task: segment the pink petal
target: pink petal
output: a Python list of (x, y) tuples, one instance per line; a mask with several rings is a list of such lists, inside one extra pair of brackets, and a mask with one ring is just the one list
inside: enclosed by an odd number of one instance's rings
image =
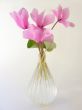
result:
[(69, 16), (69, 9), (68, 8), (64, 8), (62, 12), (62, 19), (67, 19)]
[(28, 27), (28, 13), (26, 9), (23, 8), (18, 11), (20, 12), (15, 12), (15, 11), (11, 13), (10, 14), (15, 21), (16, 21), (17, 25), (23, 29), (27, 29)]
[(37, 27), (33, 28), (30, 28), (26, 30), (23, 32), (23, 36), (24, 38), (34, 40), (36, 42), (41, 42), (41, 38), (42, 34), (41, 36), (42, 33), (40, 29), (41, 28), (35, 28)]
[(66, 27), (70, 27), (68, 26), (73, 27), (76, 25), (74, 23), (67, 21), (63, 21), (59, 22), (61, 23)]
[(46, 15), (44, 19), (43, 26), (49, 25), (50, 24), (54, 22), (55, 21), (55, 17), (52, 13), (51, 15), (49, 14), (47, 15)]
[(17, 22), (18, 18), (17, 20), (17, 14), (14, 10), (14, 12), (10, 13), (11, 17)]
[(21, 20), (23, 23), (22, 24), (25, 29), (28, 28), (28, 17), (29, 17), (28, 13), (26, 9), (22, 8), (19, 13), (20, 14)]
[(21, 17), (24, 16), (26, 20), (27, 18), (28, 20), (29, 14), (28, 16), (28, 11), (24, 8), (23, 8), (19, 10), (19, 14)]
[(19, 27), (23, 28), (21, 25), (21, 20), (18, 14), (14, 11), (15, 12), (10, 13), (10, 14), (12, 17), (16, 22)]
[(32, 11), (32, 13), (30, 14), (32, 18), (35, 22), (37, 22), (38, 16), (38, 10), (34, 8)]
[(44, 16), (45, 11), (42, 11), (40, 14), (37, 9), (33, 9), (32, 13), (31, 14), (32, 19), (35, 21), (38, 27), (42, 28), (42, 27), (47, 25), (53, 22), (54, 20), (54, 15), (48, 15)]
[(54, 10), (52, 10), (52, 11), (54, 15), (54, 17), (55, 15), (57, 19), (58, 17), (58, 11)]
[(62, 11), (63, 10), (61, 5), (59, 5), (58, 10), (58, 20), (61, 19)]
[(70, 26), (69, 25), (68, 21), (62, 21), (62, 20), (58, 23), (61, 23), (66, 27)]
[(44, 29), (43, 35), (42, 38), (42, 42), (45, 41), (51, 41), (49, 42), (53, 41), (54, 38), (53, 35), (52, 31), (48, 29)]
[(75, 24), (71, 22), (69, 22), (69, 26), (74, 27), (75, 27)]
[(23, 37), (26, 39), (33, 39), (32, 36), (33, 38), (33, 33), (28, 29), (26, 30), (24, 30), (23, 33)]
[(45, 12), (44, 11), (42, 12), (38, 15), (37, 25), (40, 27), (44, 26), (43, 25), (44, 18), (44, 14)]
[(43, 10), (43, 12), (39, 14), (37, 9), (33, 9), (32, 13), (31, 14), (32, 19), (35, 21), (38, 26), (42, 26), (43, 24), (44, 12)]

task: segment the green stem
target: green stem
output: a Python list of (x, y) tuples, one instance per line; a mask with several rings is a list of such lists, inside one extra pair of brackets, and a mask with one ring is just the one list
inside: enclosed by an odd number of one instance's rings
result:
[(63, 19), (59, 19), (59, 21), (58, 19), (52, 27), (51, 30), (53, 30), (57, 23)]
[(53, 30), (56, 25), (57, 24), (59, 20), (58, 19), (52, 27), (51, 30)]

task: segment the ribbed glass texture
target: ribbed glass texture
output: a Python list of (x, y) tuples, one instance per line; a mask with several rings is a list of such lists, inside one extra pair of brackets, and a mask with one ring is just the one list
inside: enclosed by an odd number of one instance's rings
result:
[(41, 57), (40, 55), (40, 60), (35, 70), (31, 80), (30, 81), (29, 85), (28, 86), (28, 94), (33, 101), (39, 104), (48, 104), (54, 101), (55, 98), (57, 94), (57, 89), (55, 85), (55, 82), (51, 74), (47, 65), (45, 61), (45, 57), (43, 53)]

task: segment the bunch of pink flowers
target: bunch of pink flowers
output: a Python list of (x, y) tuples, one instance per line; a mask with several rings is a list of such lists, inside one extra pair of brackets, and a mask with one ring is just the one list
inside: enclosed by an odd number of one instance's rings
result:
[[(59, 23), (63, 24), (66, 27), (73, 27), (75, 26), (74, 23), (68, 21), (69, 15), (69, 9), (67, 8), (62, 8), (62, 6), (59, 6), (56, 10), (54, 9), (50, 12), (52, 13), (47, 14), (46, 15), (44, 11), (40, 12), (36, 9), (33, 9), (31, 13), (29, 14), (27, 10), (24, 8), (20, 9), (19, 12), (17, 12), (15, 11), (11, 13), (12, 18), (13, 18), (18, 26), (23, 29), (23, 36), (25, 39), (29, 39), (27, 45), (28, 48), (33, 47), (38, 47), (38, 44), (42, 44), (44, 48), (50, 51), (51, 49), (52, 51), (54, 47), (56, 47), (54, 40), (54, 35), (52, 31), (56, 24)], [(53, 24), (53, 25), (51, 29), (47, 28), (47, 25), (51, 24), (52, 22)], [(29, 22), (29, 17), (31, 17), (34, 22), (33, 24)]]

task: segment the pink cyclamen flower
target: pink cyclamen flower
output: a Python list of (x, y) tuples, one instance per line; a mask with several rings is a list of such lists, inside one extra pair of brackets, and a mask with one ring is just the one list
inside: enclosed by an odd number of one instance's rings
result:
[(40, 13), (39, 13), (37, 9), (33, 9), (31, 13), (31, 16), (34, 21), (37, 25), (37, 26), (41, 28), (54, 22), (55, 18), (53, 14), (50, 14), (44, 15), (45, 12), (44, 11)]
[(73, 27), (75, 26), (74, 23), (68, 21), (69, 15), (69, 9), (67, 8), (61, 8), (63, 7), (59, 5), (58, 9), (57, 10), (53, 10), (53, 12), (56, 17), (58, 22), (61, 23), (66, 27), (70, 26)]
[(51, 30), (47, 29), (46, 28), (42, 29), (36, 26), (31, 26), (31, 27), (25, 30), (24, 30), (23, 34), (24, 38), (28, 39), (33, 40), (36, 42), (40, 43), (41, 42), (48, 41), (52, 42), (54, 37), (53, 38), (53, 34)]
[(17, 24), (17, 25), (23, 29), (27, 29), (28, 27), (28, 13), (26, 9), (24, 8), (23, 8), (18, 11), (20, 12), (13, 11), (15, 12), (10, 13), (10, 14)]

